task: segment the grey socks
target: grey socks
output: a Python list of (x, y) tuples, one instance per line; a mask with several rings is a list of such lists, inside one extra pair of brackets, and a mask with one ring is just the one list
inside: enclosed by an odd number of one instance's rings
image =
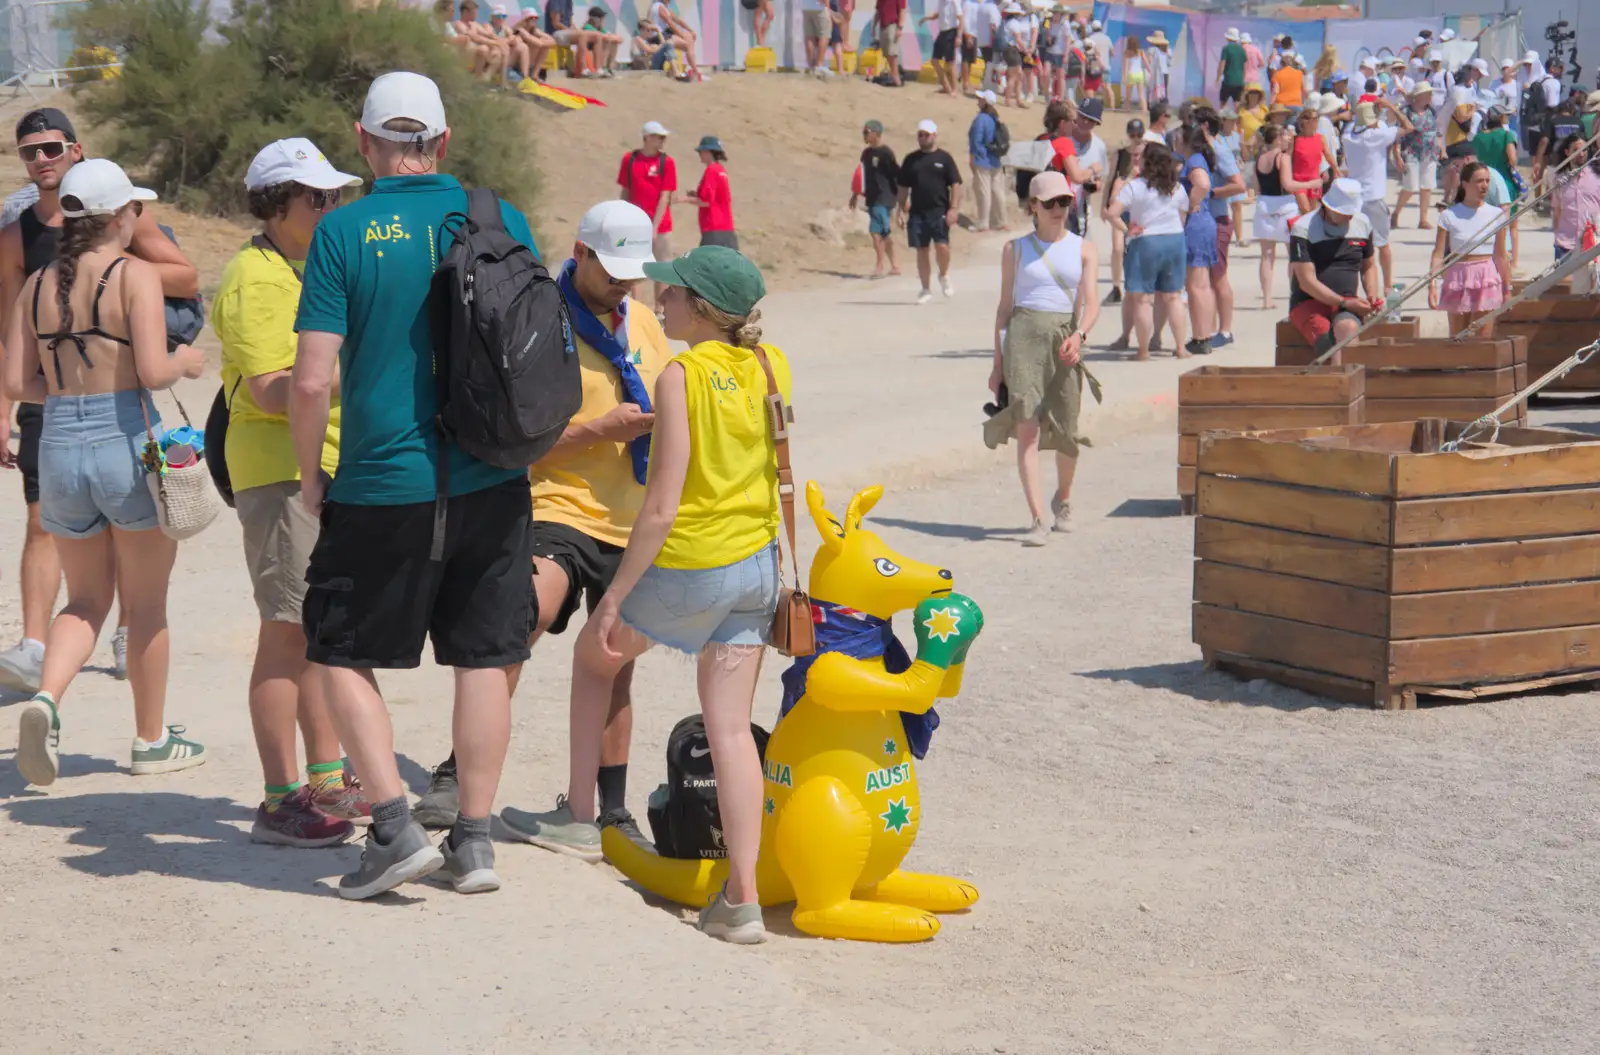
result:
[(449, 843), (452, 849), (458, 848), (467, 841), (475, 839), (487, 840), (490, 836), (490, 817), (469, 818), (464, 815), (459, 815), (449, 834)]
[(389, 844), (402, 833), (411, 822), (410, 812), (404, 795), (373, 804), (372, 811), (372, 830), (379, 844)]

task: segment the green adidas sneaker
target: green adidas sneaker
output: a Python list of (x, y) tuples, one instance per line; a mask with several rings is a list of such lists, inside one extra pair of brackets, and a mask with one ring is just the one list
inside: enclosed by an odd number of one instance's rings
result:
[(174, 772), (202, 765), (206, 760), (206, 749), (201, 743), (186, 739), (181, 735), (186, 731), (184, 726), (168, 726), (164, 743), (156, 745), (136, 737), (133, 741), (131, 771), (133, 775), (147, 775)]

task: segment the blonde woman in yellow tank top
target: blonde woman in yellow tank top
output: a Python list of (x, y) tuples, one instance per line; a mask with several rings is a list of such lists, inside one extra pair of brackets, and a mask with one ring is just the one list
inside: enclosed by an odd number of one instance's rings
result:
[[(698, 657), (699, 694), (713, 762), (730, 867), (728, 884), (701, 916), (702, 931), (741, 944), (766, 939), (754, 880), (762, 824), (763, 776), (749, 721), (756, 683), (778, 598), (777, 540), (781, 516), (764, 370), (754, 351), (760, 340), (756, 305), (766, 291), (759, 269), (736, 250), (705, 245), (673, 261), (646, 264), (644, 275), (666, 289), (661, 299), (666, 336), (691, 346), (668, 363), (656, 382), (649, 472), (642, 505), (613, 582), (576, 641), (572, 684), (570, 789), (553, 812), (533, 816), (558, 845), (562, 828), (594, 824), (596, 780), (612, 685), (619, 669), (656, 644)], [(760, 344), (786, 403), (791, 395), (790, 367), (780, 350)]]

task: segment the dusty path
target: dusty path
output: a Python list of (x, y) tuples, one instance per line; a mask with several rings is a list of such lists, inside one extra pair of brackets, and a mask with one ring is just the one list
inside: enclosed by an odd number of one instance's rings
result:
[[(169, 715), (211, 746), (213, 761), (193, 772), (134, 781), (123, 773), (131, 728), (126, 686), (87, 672), (66, 701), (62, 780), (45, 794), (22, 787), (11, 761), (16, 708), (0, 707), (0, 941), (11, 954), (0, 998), (4, 1052), (531, 1052), (782, 1052), (871, 1049), (888, 1053), (1590, 1051), (1600, 1008), (1600, 875), (1594, 867), (1600, 771), (1589, 746), (1600, 732), (1593, 696), (1574, 694), (1399, 714), (1332, 708), (1311, 697), (1202, 672), (1187, 633), (1191, 523), (1174, 515), (1172, 394), (1181, 363), (1093, 362), (1109, 393), (1079, 479), (1075, 532), (1036, 552), (1015, 544), (1025, 518), (1006, 452), (987, 453), (976, 436), (993, 307), (993, 276), (965, 270), (954, 301), (911, 307), (912, 283), (854, 284), (772, 298), (767, 328), (795, 361), (800, 419), (796, 466), (840, 506), (855, 483), (889, 483), (875, 526), (906, 554), (947, 564), (989, 619), (922, 772), (926, 822), (912, 864), (973, 878), (984, 901), (925, 947), (888, 947), (797, 938), (780, 909), (767, 918), (780, 937), (756, 950), (706, 941), (674, 910), (648, 902), (613, 873), (512, 843), (500, 846), (501, 893), (472, 899), (422, 885), (362, 906), (340, 902), (330, 888), (358, 851), (285, 851), (246, 840), (260, 782), (243, 694), (255, 628), (235, 523), (226, 520), (184, 548), (173, 590), (174, 667)], [(520, 695), (502, 801), (543, 808), (564, 783), (568, 662), (559, 638), (538, 649)], [(449, 675), (430, 667), (384, 678), (406, 777), (416, 789), (447, 749)], [(642, 662), (630, 800), (636, 811), (663, 774), (662, 746), (671, 723), (694, 709), (692, 677), (683, 663), (652, 655)], [(1271, 319), (1241, 311), (1229, 363), (1268, 361)], [(21, 505), (0, 508), (0, 551), (17, 552)], [(14, 572), (7, 566), (0, 601), (6, 636), (17, 626)], [(779, 695), (771, 662), (756, 711), (770, 721)], [(192, 409), (215, 390), (209, 381), (188, 391)]]

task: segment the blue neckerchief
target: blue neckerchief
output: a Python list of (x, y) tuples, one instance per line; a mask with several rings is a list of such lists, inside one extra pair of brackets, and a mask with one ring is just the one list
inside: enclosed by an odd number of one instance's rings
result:
[[(614, 329), (610, 333), (579, 296), (573, 280), (577, 261), (569, 259), (558, 274), (558, 284), (579, 338), (603, 355), (619, 372), (625, 400), (638, 405), (644, 413), (653, 410), (649, 391), (640, 377), (631, 358), (628, 337), (627, 311), (628, 301), (624, 300), (617, 310)], [(647, 433), (630, 440), (630, 450), (635, 480), (643, 485), (647, 478), (651, 435)]]
[[(818, 655), (828, 652), (838, 652), (857, 659), (883, 658), (886, 672), (893, 674), (903, 673), (911, 667), (912, 659), (895, 637), (890, 621), (812, 598), (816, 629), (816, 652), (811, 656), (796, 659), (781, 676), (785, 691), (780, 710), (780, 719), (789, 712), (805, 692), (809, 668)], [(917, 760), (924, 759), (940, 719), (932, 707), (923, 714), (900, 712), (910, 751)]]

